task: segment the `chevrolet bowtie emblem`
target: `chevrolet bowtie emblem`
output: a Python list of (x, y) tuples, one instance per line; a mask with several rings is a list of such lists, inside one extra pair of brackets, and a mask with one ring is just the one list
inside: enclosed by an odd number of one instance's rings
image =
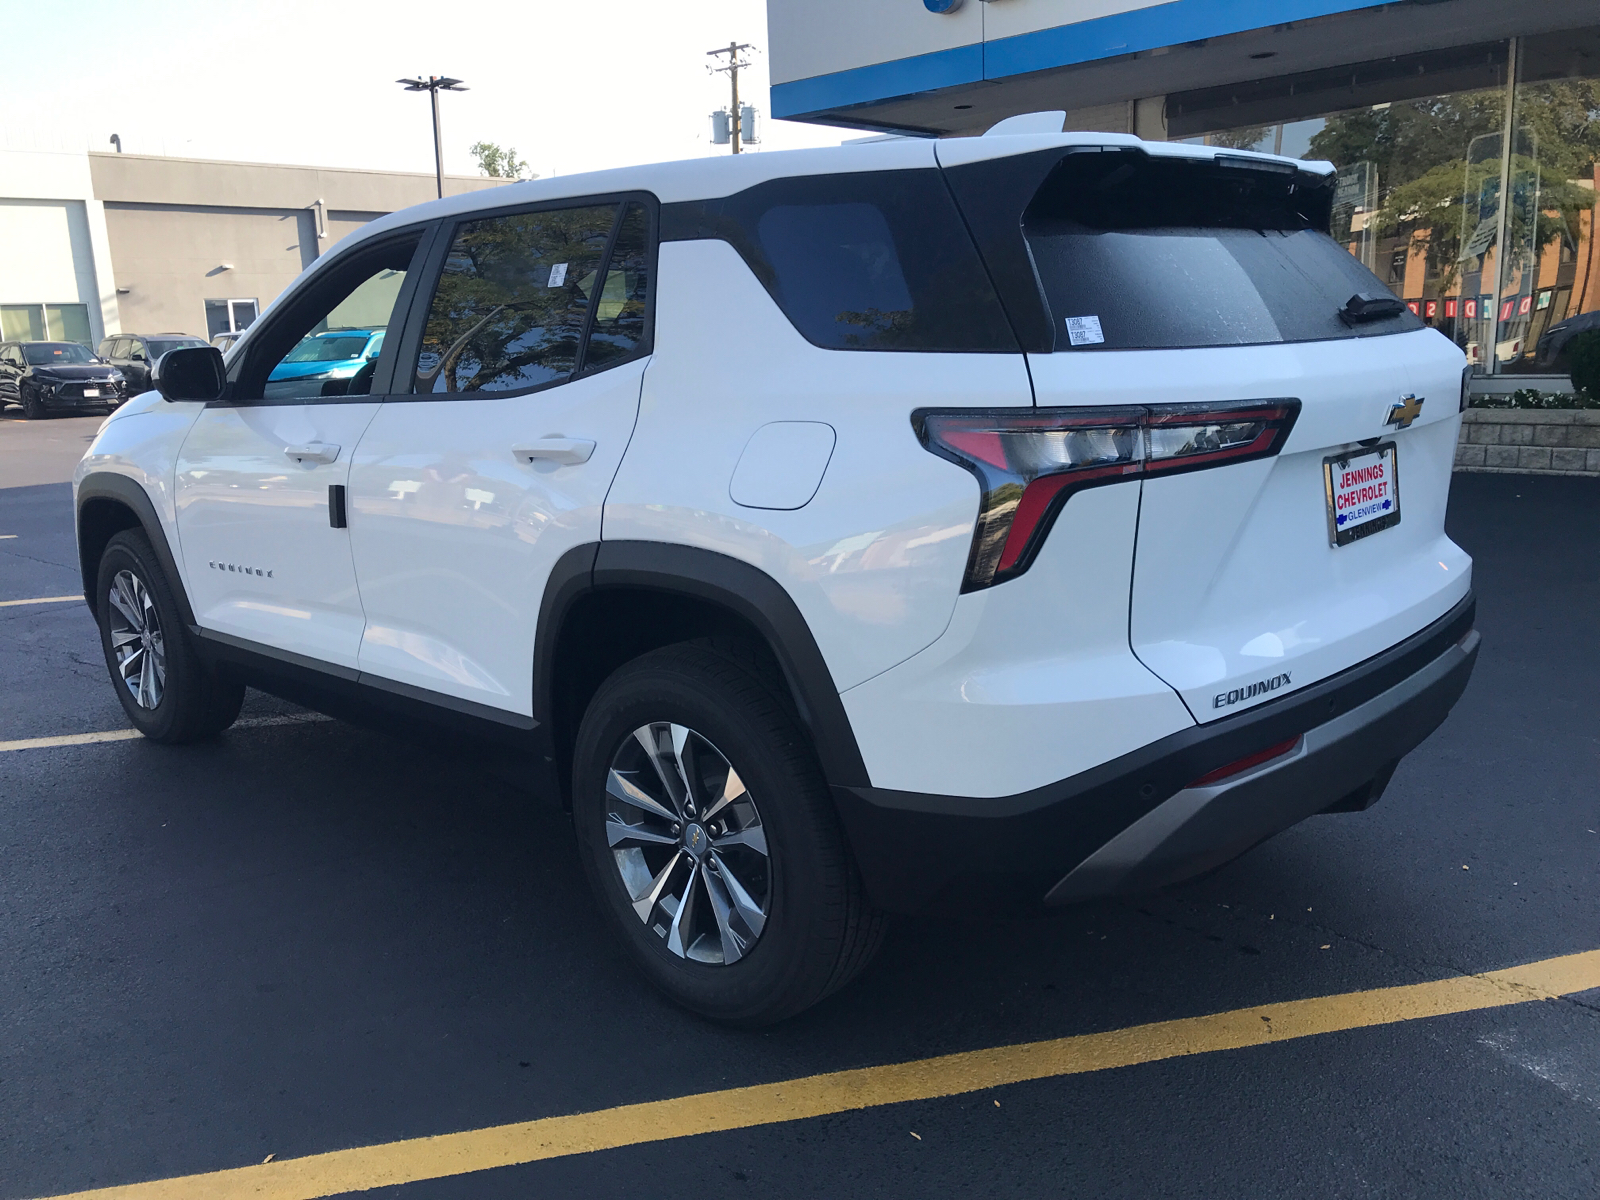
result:
[(1411, 395), (1401, 397), (1401, 401), (1390, 408), (1385, 424), (1402, 429), (1408, 428), (1420, 415), (1424, 400)]

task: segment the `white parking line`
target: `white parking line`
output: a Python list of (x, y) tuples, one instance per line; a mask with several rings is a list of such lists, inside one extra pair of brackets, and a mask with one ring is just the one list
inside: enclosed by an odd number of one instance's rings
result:
[(41, 604), (50, 604), (76, 601), (82, 602), (84, 598), (81, 593), (74, 595), (47, 597), (0, 601), (0, 607), (8, 607)]
[[(5, 741), (0, 741), (0, 752), (29, 750), (135, 740), (144, 736), (134, 729), (116, 730)], [(333, 719), (321, 714), (307, 713), (239, 720), (230, 728), (243, 729), (323, 722)]]

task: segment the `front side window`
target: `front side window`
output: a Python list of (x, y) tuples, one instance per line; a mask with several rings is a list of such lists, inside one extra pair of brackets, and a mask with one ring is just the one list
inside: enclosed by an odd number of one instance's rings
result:
[[(575, 370), (591, 303), (600, 287), (600, 271), (617, 212), (617, 205), (599, 205), (491, 217), (462, 223), (457, 229), (427, 314), (416, 370), (417, 393), (512, 392), (565, 381)], [(625, 276), (611, 291), (611, 322), (625, 335), (629, 301)]]
[(235, 399), (297, 400), (371, 394), (383, 335), (393, 317), (405, 277), (418, 250), (420, 233), (351, 251), (314, 276), (261, 334), (252, 335), (255, 347), (240, 372), (234, 392)]

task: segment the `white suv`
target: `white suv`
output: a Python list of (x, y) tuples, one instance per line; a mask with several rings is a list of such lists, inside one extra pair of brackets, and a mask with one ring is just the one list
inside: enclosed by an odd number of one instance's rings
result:
[[(899, 141), (668, 164), (519, 184), (430, 203), (374, 221), (309, 268), (231, 351), (175, 350), (159, 364), (157, 387), (110, 418), (76, 473), (77, 528), (85, 589), (122, 704), (147, 737), (176, 743), (217, 733), (235, 719), (246, 683), (325, 710), (510, 740), (570, 808), (588, 876), (619, 937), (651, 980), (695, 1011), (743, 1024), (774, 1020), (814, 1004), (870, 961), (888, 913), (1062, 902), (1159, 886), (1208, 870), (1311, 814), (1364, 809), (1460, 696), (1476, 658), (1470, 559), (1443, 534), (1464, 359), (1326, 234), (1335, 181), (1330, 165), (1093, 133)], [(381, 354), (359, 370), (265, 384), (298, 343), (335, 327), (388, 331)]]

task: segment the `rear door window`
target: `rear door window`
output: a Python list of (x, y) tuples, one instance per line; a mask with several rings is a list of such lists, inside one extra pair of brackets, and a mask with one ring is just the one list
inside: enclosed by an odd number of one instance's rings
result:
[[(417, 393), (504, 393), (561, 383), (575, 372), (592, 301), (602, 286), (600, 274), (619, 206), (608, 204), (520, 213), (465, 222), (458, 226), (428, 310), (416, 370)], [(609, 350), (624, 349), (643, 312), (642, 291), (636, 307), (630, 305), (626, 271), (611, 288), (609, 331), (613, 339)]]
[(635, 201), (625, 205), (595, 307), (591, 331), (583, 356), (583, 371), (587, 373), (617, 364), (644, 351), (648, 342), (648, 302), (651, 269), (649, 212), (643, 204)]
[(1246, 159), (1193, 160), (1104, 152), (1068, 154), (1045, 180), (1023, 215), (1023, 233), (1056, 325), (1056, 349), (1142, 349), (1223, 346), (1333, 339), (1393, 333), (1422, 327), (1419, 318), (1404, 309), (1392, 316), (1350, 325), (1339, 312), (1355, 293), (1391, 295), (1379, 279), (1326, 233), (1327, 186), (1306, 173)]

